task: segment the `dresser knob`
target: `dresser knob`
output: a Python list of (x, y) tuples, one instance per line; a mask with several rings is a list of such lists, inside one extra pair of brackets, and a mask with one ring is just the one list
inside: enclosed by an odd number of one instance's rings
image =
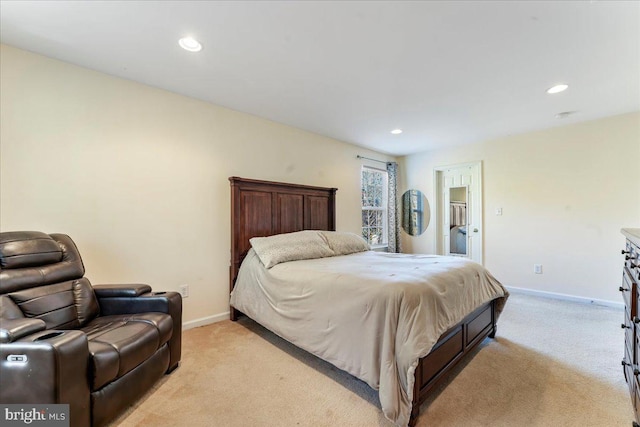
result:
[[(633, 373), (635, 376), (639, 376), (640, 374), (640, 370), (636, 367), (634, 367), (633, 372)], [(622, 366), (633, 366), (633, 365), (623, 360), (622, 363), (621, 361)]]
[(619, 288), (620, 293), (621, 292), (629, 291), (629, 289), (627, 288), (625, 288), (621, 286)]
[(624, 249), (622, 249), (621, 253), (622, 255), (630, 253), (631, 252)]
[(623, 323), (622, 325), (621, 323), (621, 328), (624, 329), (626, 328), (631, 329), (631, 327), (626, 325)]
[(636, 316), (633, 318), (633, 322), (636, 324), (640, 323), (640, 318)]
[(630, 268), (632, 269), (634, 269), (639, 266), (636, 264), (630, 263)]

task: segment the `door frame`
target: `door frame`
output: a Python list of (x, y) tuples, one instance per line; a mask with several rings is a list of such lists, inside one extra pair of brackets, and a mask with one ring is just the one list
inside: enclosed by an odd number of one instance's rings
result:
[(444, 194), (444, 186), (442, 177), (444, 172), (450, 169), (478, 166), (478, 202), (479, 210), (478, 214), (479, 230), (476, 234), (475, 238), (480, 240), (478, 259), (480, 264), (484, 265), (484, 237), (483, 228), (484, 230), (483, 184), (482, 180), (483, 172), (482, 161), (471, 162), (434, 167), (433, 173), (435, 208), (435, 244), (436, 254), (441, 255), (445, 255), (445, 249), (443, 245), (444, 232), (443, 229), (444, 221), (443, 216)]

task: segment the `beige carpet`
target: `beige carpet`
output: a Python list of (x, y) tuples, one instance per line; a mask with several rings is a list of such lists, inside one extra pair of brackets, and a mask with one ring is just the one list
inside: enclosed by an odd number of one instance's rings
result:
[[(620, 363), (623, 350), (622, 310), (513, 294), (498, 324), (498, 334), (496, 340), (486, 339), (466, 366), (460, 366), (442, 387), (422, 406), (418, 426), (589, 426), (599, 427), (630, 426), (633, 414)], [(381, 413), (376, 392), (355, 378), (296, 348), (246, 318), (236, 323), (226, 321), (186, 331), (183, 340), (183, 357), (180, 368), (162, 380), (151, 392), (113, 423), (111, 427), (146, 426), (314, 426), (392, 426)]]

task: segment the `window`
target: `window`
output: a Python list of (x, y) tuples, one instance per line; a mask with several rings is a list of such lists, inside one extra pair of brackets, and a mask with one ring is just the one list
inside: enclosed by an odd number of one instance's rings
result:
[(362, 236), (371, 246), (387, 246), (387, 230), (388, 176), (386, 171), (363, 166), (362, 171), (361, 183), (362, 193)]

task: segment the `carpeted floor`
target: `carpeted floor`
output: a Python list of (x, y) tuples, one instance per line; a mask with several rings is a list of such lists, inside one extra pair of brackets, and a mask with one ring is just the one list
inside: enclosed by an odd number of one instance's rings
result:
[[(496, 340), (486, 339), (470, 361), (461, 365), (421, 408), (418, 426), (447, 426), (586, 426), (601, 427), (630, 426), (633, 414), (620, 363), (623, 351), (622, 310), (522, 295), (512, 295), (499, 322)], [(183, 337), (183, 355), (181, 366), (113, 423), (111, 427), (148, 426), (216, 426), (233, 427), (270, 426), (337, 426), (388, 427), (393, 425), (382, 416), (376, 392), (364, 383), (282, 340), (246, 318), (236, 323), (226, 321), (186, 331)]]

